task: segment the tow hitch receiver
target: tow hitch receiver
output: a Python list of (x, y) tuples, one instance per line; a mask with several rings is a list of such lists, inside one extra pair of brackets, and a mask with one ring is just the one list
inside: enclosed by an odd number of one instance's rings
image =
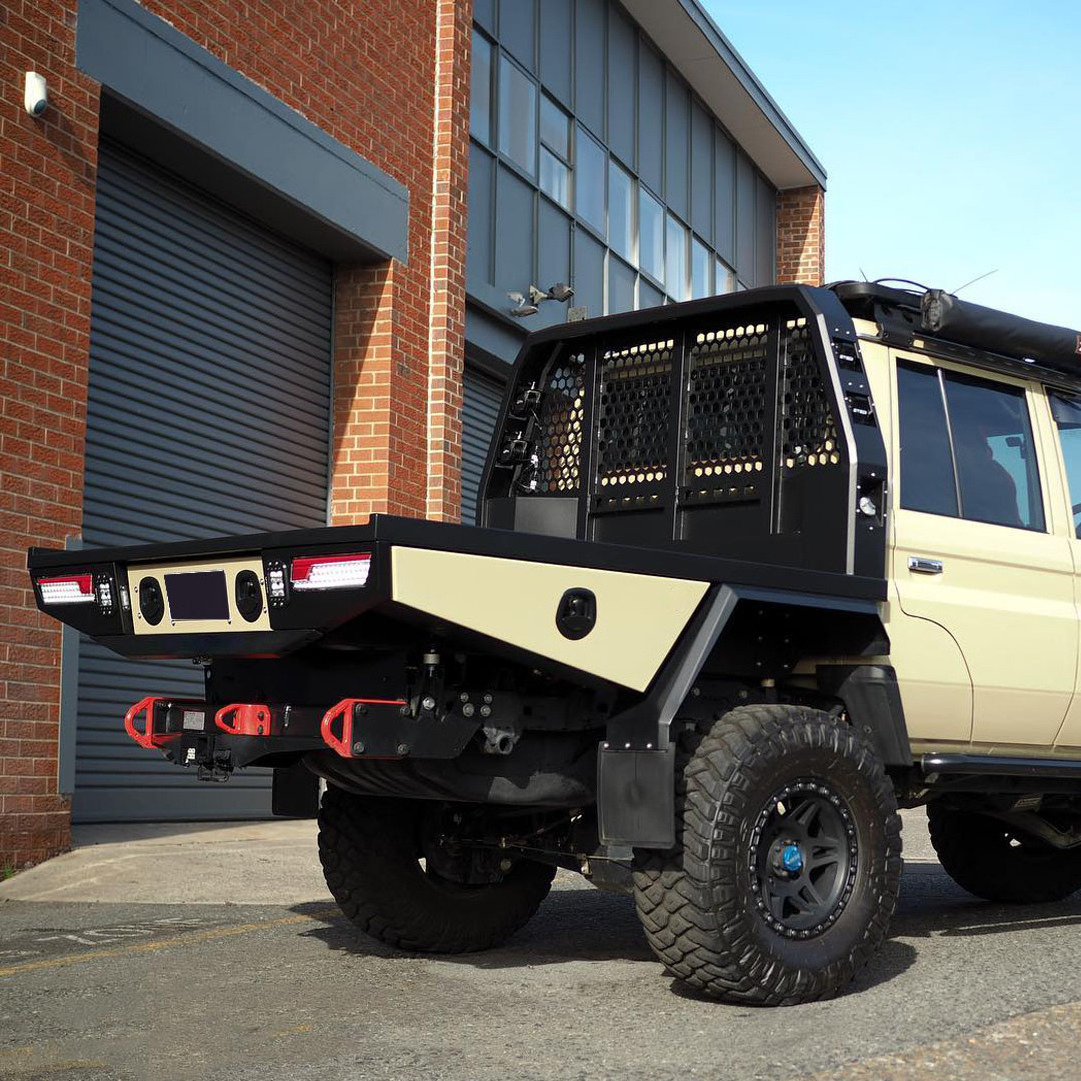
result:
[[(186, 729), (202, 731), (206, 721), (206, 703), (200, 701), (178, 700), (157, 696), (147, 696), (132, 706), (124, 716), (124, 727), (129, 737), (145, 749), (160, 749), (166, 744), (180, 737)], [(146, 715), (142, 728), (136, 727), (140, 715)]]

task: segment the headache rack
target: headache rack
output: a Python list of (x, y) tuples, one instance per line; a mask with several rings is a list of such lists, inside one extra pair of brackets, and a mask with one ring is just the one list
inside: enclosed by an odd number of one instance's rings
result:
[(600, 541), (689, 551), (809, 568), (880, 576), (883, 572), (884, 453), (851, 319), (831, 292), (803, 287), (777, 287), (554, 328), (530, 337), (518, 358), (486, 469), (481, 524)]

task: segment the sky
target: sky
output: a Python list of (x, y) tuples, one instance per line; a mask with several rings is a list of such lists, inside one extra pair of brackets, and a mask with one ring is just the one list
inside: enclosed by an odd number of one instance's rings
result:
[(1077, 0), (956, 0), (883, 3), (842, 0), (702, 0), (714, 19), (828, 172), (826, 207), (826, 279), (902, 277), (949, 291), (991, 271), (995, 272), (962, 290), (963, 298), (1054, 324), (1081, 329), (1081, 2)]

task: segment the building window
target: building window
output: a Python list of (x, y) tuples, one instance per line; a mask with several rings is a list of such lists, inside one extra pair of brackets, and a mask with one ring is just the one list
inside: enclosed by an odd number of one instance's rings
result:
[(536, 87), (533, 81), (505, 56), (501, 56), (499, 75), (499, 149), (509, 159), (531, 176), (536, 174)]
[[(609, 19), (622, 20), (606, 0), (553, 0), (550, 5), (534, 0), (490, 0), (476, 9), (472, 44), (470, 217), (473, 222), (490, 221), (490, 229), (470, 227), (469, 289), (483, 290), (507, 276), (520, 278), (526, 265), (543, 278), (552, 264), (564, 266), (584, 297), (578, 246), (601, 241), (602, 268), (593, 275), (591, 309), (599, 313), (598, 295), (612, 295), (617, 308), (629, 303), (627, 268), (632, 269), (634, 303), (644, 306), (726, 293), (774, 279), (774, 218), (758, 211), (762, 192), (773, 194), (748, 157), (721, 132), (679, 73), (635, 38), (632, 53), (620, 52), (603, 30)], [(638, 104), (620, 101), (616, 113), (604, 110), (605, 93), (620, 85)], [(616, 60), (639, 74), (625, 82), (602, 78)], [(599, 96), (582, 93), (582, 70), (596, 74)], [(590, 11), (591, 45), (582, 45), (582, 5)], [(577, 89), (572, 88), (572, 57), (578, 56)], [(737, 157), (743, 202), (737, 215)], [(535, 237), (529, 223), (538, 221), (547, 241)], [(734, 230), (744, 216), (742, 243), (735, 244)], [(541, 31), (538, 52), (528, 26)], [(637, 119), (630, 128), (613, 123)], [(539, 71), (530, 68), (537, 54)]]
[(472, 75), (470, 125), (471, 134), (481, 142), (487, 145), (491, 144), (492, 62), (492, 44), (483, 36), (474, 30), (472, 49)]
[(691, 240), (691, 298), (696, 299), (707, 297), (712, 294), (711, 281), (711, 266), (713, 261), (709, 249), (696, 237)]
[(664, 282), (664, 245), (665, 213), (662, 204), (655, 198), (640, 184), (639, 189), (639, 257), (641, 269), (659, 283)]
[(540, 172), (539, 179), (541, 190), (565, 209), (570, 209), (570, 123), (568, 115), (546, 96), (542, 94), (540, 116)]
[(601, 235), (605, 236), (605, 201), (607, 156), (602, 147), (579, 126), (577, 130), (576, 157), (577, 184), (576, 189), (576, 209), (579, 217)]
[(634, 191), (634, 183), (630, 175), (612, 161), (609, 164), (609, 242), (615, 252), (630, 263), (635, 262)]
[(734, 292), (736, 288), (736, 276), (734, 270), (718, 257), (715, 262), (715, 277), (714, 292), (719, 295)]
[(666, 233), (666, 270), (665, 281), (667, 292), (675, 301), (687, 300), (687, 230), (672, 214), (668, 214)]

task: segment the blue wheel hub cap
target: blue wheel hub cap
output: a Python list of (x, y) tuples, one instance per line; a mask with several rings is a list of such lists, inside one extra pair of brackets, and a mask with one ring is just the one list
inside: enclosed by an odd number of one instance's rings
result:
[(792, 874), (797, 874), (803, 869), (804, 863), (804, 858), (801, 849), (797, 844), (790, 843), (783, 846), (781, 853), (781, 862), (784, 870)]

